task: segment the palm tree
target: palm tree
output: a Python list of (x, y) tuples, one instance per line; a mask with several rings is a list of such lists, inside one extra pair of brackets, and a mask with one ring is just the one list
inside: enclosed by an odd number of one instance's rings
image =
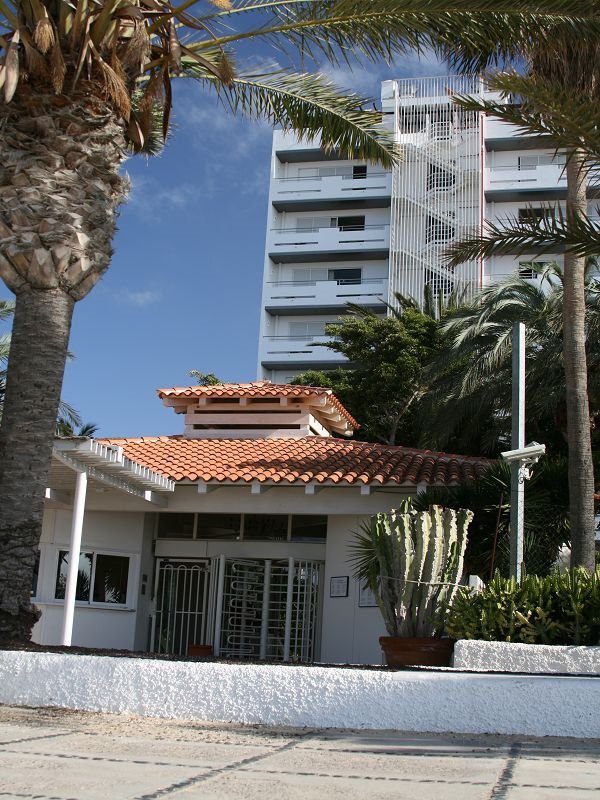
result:
[[(58, 408), (58, 416), (56, 422), (56, 436), (94, 436), (98, 427), (92, 423), (82, 423), (80, 415), (76, 409), (62, 399)], [(4, 402), (5, 385), (8, 359), (10, 348), (11, 337), (10, 333), (0, 335), (0, 421), (1, 421)], [(14, 314), (14, 302), (0, 299), (0, 321), (9, 319)], [(67, 357), (73, 357), (69, 353)]]
[[(472, 302), (449, 313), (442, 322), (441, 340), (444, 344), (428, 369), (431, 389), (421, 416), (425, 425), (423, 442), (430, 446), (482, 450), (494, 454), (510, 445), (512, 325), (517, 321), (525, 322), (527, 330), (527, 427), (529, 437), (546, 442), (554, 453), (562, 450), (567, 440), (566, 415), (567, 400), (562, 351), (563, 327), (563, 271), (556, 263), (545, 266), (539, 284), (517, 277), (487, 287)], [(588, 260), (586, 271), (586, 324), (590, 405), (593, 417), (600, 412), (600, 284), (594, 276), (597, 270), (596, 261)]]
[[(364, 99), (354, 95), (342, 95), (323, 77), (293, 71), (294, 61), (342, 61), (359, 54), (364, 59), (388, 58), (411, 47), (421, 47), (428, 35), (457, 37), (479, 7), (486, 20), (485, 29), (476, 25), (470, 41), (483, 40), (511, 20), (534, 18), (550, 27), (570, 11), (593, 32), (599, 32), (594, 15), (575, 0), (547, 0), (529, 4), (523, 0), (474, 0), (464, 12), (439, 0), (431, 0), (426, 9), (396, 0), (240, 0), (235, 6), (228, 0), (187, 0), (176, 6), (165, 0), (0, 0), (0, 88), (5, 102), (0, 113), (3, 134), (0, 155), (0, 276), (17, 297), (0, 440), (0, 639), (26, 639), (37, 616), (29, 601), (30, 581), (41, 524), (42, 506), (74, 304), (87, 295), (109, 264), (117, 210), (129, 187), (119, 168), (129, 152), (152, 151), (157, 116), (166, 137), (170, 119), (173, 77), (191, 77), (215, 92), (232, 111), (262, 117), (309, 138), (319, 133), (323, 148), (390, 165), (398, 156), (377, 112), (363, 112)], [(239, 72), (234, 63), (235, 50), (249, 44), (276, 46), (293, 68)]]
[[(503, 100), (518, 97), (518, 105), (507, 112), (502, 102), (485, 102), (463, 98), (458, 103), (464, 107), (480, 110), (516, 124), (525, 129), (552, 136), (553, 144), (566, 150), (567, 195), (565, 212), (550, 207), (542, 219), (510, 220), (507, 226), (489, 225), (487, 231), (455, 246), (450, 255), (450, 267), (469, 258), (494, 255), (502, 253), (556, 251), (557, 247), (565, 248), (562, 349), (565, 376), (572, 536), (572, 566), (581, 566), (593, 571), (595, 566), (594, 475), (592, 455), (587, 377), (585, 323), (585, 255), (600, 255), (598, 228), (587, 218), (587, 192), (591, 165), (590, 158), (597, 143), (597, 105), (600, 98), (600, 48), (598, 37), (589, 36), (570, 20), (558, 21), (552, 32), (529, 24), (511, 30), (507, 26), (502, 46), (490, 38), (487, 50), (475, 45), (466, 37), (446, 40), (444, 48), (453, 63), (466, 70), (483, 69), (508, 58), (526, 63), (525, 73), (514, 70), (490, 77), (489, 86), (504, 95)], [(580, 116), (569, 119), (564, 110), (578, 108)], [(581, 241), (592, 230), (591, 241), (582, 247)]]

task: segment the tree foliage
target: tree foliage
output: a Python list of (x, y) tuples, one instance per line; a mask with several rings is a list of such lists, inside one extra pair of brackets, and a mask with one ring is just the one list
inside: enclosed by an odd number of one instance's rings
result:
[(330, 372), (307, 372), (296, 378), (293, 382), (309, 385), (315, 381), (331, 387), (361, 425), (357, 438), (394, 444), (410, 444), (415, 440), (412, 422), (414, 410), (424, 390), (422, 380), (423, 368), (431, 358), (437, 344), (437, 325), (434, 319), (413, 308), (408, 308), (402, 315), (383, 318), (355, 306), (352, 314), (338, 322), (325, 325), (325, 333), (333, 338), (324, 346), (345, 356), (349, 361), (349, 370), (340, 369)]
[[(496, 454), (510, 445), (512, 366), (512, 327), (514, 322), (523, 322), (526, 327), (526, 425), (528, 438), (546, 443), (551, 451), (566, 453), (566, 391), (563, 364), (563, 271), (557, 264), (548, 264), (538, 284), (515, 276), (486, 288), (468, 304), (449, 312), (442, 323), (441, 346), (429, 369), (431, 391), (425, 399), (422, 418), (425, 426), (422, 441), (431, 446), (454, 449), (459, 452)], [(587, 276), (587, 316), (586, 321), (590, 410), (593, 420), (600, 412), (600, 284), (596, 276), (597, 262), (589, 262)]]
[[(434, 503), (452, 508), (469, 508), (475, 513), (470, 527), (465, 560), (465, 573), (479, 575), (485, 582), (497, 571), (508, 576), (510, 549), (510, 467), (504, 462), (495, 462), (480, 480), (449, 488), (431, 488), (416, 497), (414, 506), (422, 511)], [(537, 574), (548, 574), (556, 563), (561, 546), (570, 542), (569, 503), (567, 480), (567, 464), (564, 458), (545, 458), (534, 468), (532, 477), (526, 487), (524, 542), (524, 561), (527, 571)]]

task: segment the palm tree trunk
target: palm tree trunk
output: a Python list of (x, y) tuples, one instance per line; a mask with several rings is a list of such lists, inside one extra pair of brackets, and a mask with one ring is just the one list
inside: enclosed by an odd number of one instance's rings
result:
[[(563, 354), (566, 388), (569, 496), (571, 525), (571, 567), (581, 566), (593, 572), (595, 566), (594, 474), (592, 456), (587, 376), (585, 320), (585, 259), (567, 251), (565, 255), (564, 277), (563, 330)], [(574, 215), (587, 214), (587, 172), (582, 154), (576, 151), (570, 154), (567, 165), (567, 220)]]
[(42, 85), (20, 87), (12, 102), (0, 107), (0, 277), (17, 296), (0, 441), (0, 640), (28, 640), (38, 613), (29, 603), (33, 568), (40, 536), (43, 507), (74, 302), (85, 297), (109, 265), (118, 207), (125, 197), (129, 180), (118, 172), (126, 154), (125, 124), (95, 84), (87, 82), (81, 91), (67, 98)]
[(28, 641), (34, 624), (40, 614), (30, 603), (32, 575), (41, 532), (43, 508), (66, 357), (74, 300), (61, 289), (27, 291), (17, 296), (11, 343), (5, 400), (0, 431), (0, 641)]

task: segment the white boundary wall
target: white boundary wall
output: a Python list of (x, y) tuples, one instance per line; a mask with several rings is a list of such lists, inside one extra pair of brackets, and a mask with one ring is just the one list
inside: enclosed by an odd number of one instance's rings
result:
[(378, 669), (346, 669), (319, 667), (178, 662), (62, 654), (0, 651), (0, 702), (13, 705), (44, 706), (161, 717), (293, 726), (384, 729), (424, 732), (499, 733), (543, 736), (600, 737), (600, 717), (597, 712), (598, 678), (590, 677), (485, 675), (445, 671), (389, 671)]
[(600, 675), (600, 647), (562, 646), (535, 645), (477, 640), (460, 640), (455, 644), (454, 655), (454, 668), (481, 671), (514, 672), (536, 673), (587, 674)]

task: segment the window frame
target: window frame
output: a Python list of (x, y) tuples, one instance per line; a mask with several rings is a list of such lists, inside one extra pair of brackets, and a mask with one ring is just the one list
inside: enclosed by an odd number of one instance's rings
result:
[[(89, 600), (76, 599), (75, 603), (76, 607), (85, 607), (105, 609), (130, 609), (135, 608), (134, 597), (134, 587), (137, 583), (136, 579), (137, 563), (138, 554), (132, 553), (81, 545), (80, 553), (92, 553), (92, 562), (90, 576)], [(128, 558), (127, 581), (125, 593), (125, 603), (115, 603), (93, 600), (97, 556), (108, 556)], [(51, 603), (64, 604), (65, 598), (56, 598), (56, 592), (59, 566), (60, 552), (69, 553), (68, 547), (58, 546), (55, 551), (52, 594)], [(43, 602), (38, 596), (37, 601)]]
[[(186, 512), (194, 515), (194, 533), (193, 538), (179, 538), (171, 537), (159, 539), (158, 534), (160, 514), (169, 512), (160, 512), (156, 513), (155, 532), (155, 540), (162, 542), (223, 542), (262, 542), (326, 544), (329, 524), (329, 514), (299, 514), (259, 513), (252, 511), (246, 512), (236, 512), (232, 515), (222, 511), (224, 516), (240, 516), (240, 533), (239, 538), (215, 538), (201, 537), (197, 535), (200, 528), (199, 518), (202, 513), (213, 517), (220, 512)], [(245, 520), (246, 516), (287, 516), (287, 530), (285, 539), (258, 539), (254, 538), (250, 539), (245, 538)], [(314, 539), (309, 542), (295, 541), (292, 535), (293, 517), (325, 517), (325, 539)]]

